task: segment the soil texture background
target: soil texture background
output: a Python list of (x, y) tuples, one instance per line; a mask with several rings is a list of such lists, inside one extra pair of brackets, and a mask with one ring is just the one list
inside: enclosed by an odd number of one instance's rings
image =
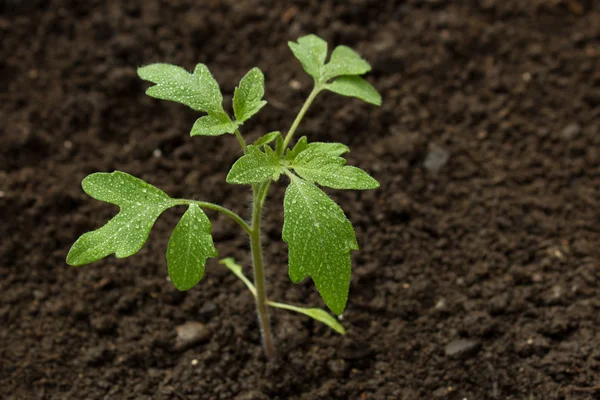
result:
[[(348, 1), (132, 0), (122, 1), (0, 0), (0, 397), (4, 399), (544, 399), (599, 399), (600, 393), (600, 5), (594, 0), (352, 0)], [(76, 237), (105, 223), (117, 209), (86, 196), (79, 183), (90, 172), (119, 170), (138, 176), (173, 196), (218, 202), (248, 217), (249, 188), (225, 184), (225, 175), (241, 153), (233, 136), (190, 138), (188, 132), (198, 114), (181, 105), (145, 97), (145, 84), (136, 76), (136, 66), (163, 61), (191, 69), (199, 62), (207, 64), (221, 86), (228, 110), (235, 85), (255, 65), (265, 73), (267, 107), (242, 128), (249, 141), (271, 130), (287, 130), (311, 88), (311, 81), (287, 47), (287, 41), (314, 32), (333, 45), (348, 44), (374, 66), (368, 78), (384, 97), (380, 108), (329, 93), (321, 94), (298, 131), (312, 140), (349, 143), (349, 163), (365, 168), (382, 183), (380, 190), (364, 192), (328, 191), (355, 225), (361, 250), (355, 253), (350, 299), (342, 321), (350, 333), (343, 337), (302, 316), (273, 309), (272, 322), (279, 358), (268, 364), (263, 356), (252, 296), (238, 279), (213, 259), (201, 283), (189, 292), (179, 293), (168, 280), (164, 255), (169, 235), (183, 209), (168, 210), (158, 221), (142, 251), (127, 259), (108, 258), (89, 267), (67, 267), (65, 257)], [(321, 307), (323, 303), (310, 280), (292, 285), (287, 274), (287, 248), (281, 239), (283, 180), (272, 189), (264, 219), (269, 296), (274, 300)], [(250, 263), (247, 237), (228, 219), (209, 212), (219, 255), (235, 257), (247, 267)], [(177, 340), (177, 327), (195, 321), (196, 344), (184, 346)]]

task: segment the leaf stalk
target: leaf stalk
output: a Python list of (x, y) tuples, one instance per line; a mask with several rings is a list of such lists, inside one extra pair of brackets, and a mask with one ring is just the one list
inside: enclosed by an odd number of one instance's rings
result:
[(293, 122), (284, 140), (283, 146), (283, 150), (285, 151), (305, 114), (317, 95), (318, 95), (322, 88), (321, 84), (316, 84), (303, 105), (297, 116)]

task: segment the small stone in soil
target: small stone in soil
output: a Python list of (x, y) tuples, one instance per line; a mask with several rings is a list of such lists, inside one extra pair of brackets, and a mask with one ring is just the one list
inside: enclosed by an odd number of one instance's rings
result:
[(446, 165), (450, 157), (448, 152), (444, 149), (436, 145), (431, 145), (429, 151), (426, 156), (424, 163), (424, 167), (434, 176), (438, 174), (441, 169)]
[(479, 342), (466, 339), (459, 339), (451, 342), (445, 346), (444, 351), (446, 356), (453, 359), (465, 358), (469, 358), (477, 353), (480, 347), (480, 343)]
[(218, 313), (218, 309), (216, 305), (209, 301), (203, 304), (199, 311), (200, 315), (201, 315), (206, 318), (209, 318), (214, 316)]
[(581, 131), (581, 126), (575, 123), (573, 123), (568, 125), (563, 129), (561, 133), (561, 137), (567, 140), (570, 140), (578, 136)]
[(189, 322), (176, 327), (177, 336), (174, 347), (174, 351), (182, 351), (187, 349), (196, 344), (206, 341), (210, 335), (209, 329), (203, 324), (199, 322)]

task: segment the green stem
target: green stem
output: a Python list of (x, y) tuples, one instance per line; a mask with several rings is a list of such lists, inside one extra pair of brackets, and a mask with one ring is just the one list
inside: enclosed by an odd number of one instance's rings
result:
[(250, 239), (254, 276), (254, 283), (256, 290), (256, 305), (263, 344), (266, 356), (270, 359), (274, 357), (274, 346), (270, 328), (268, 309), (268, 301), (266, 295), (265, 278), (262, 254), (261, 235), (261, 221), (262, 205), (268, 185), (253, 185), (253, 197), (252, 220)]
[(235, 131), (235, 135), (242, 148), (244, 154), (248, 153), (247, 152), (247, 147), (246, 143), (239, 130), (240, 129), (236, 129)]
[(317, 95), (321, 90), (321, 84), (316, 84), (305, 102), (293, 123), (288, 132), (284, 140), (283, 147), (284, 152), (288, 146), (292, 138), (300, 123), (307, 111), (313, 101)]
[(252, 234), (252, 229), (244, 220), (244, 219), (234, 212), (226, 208), (216, 204), (208, 202), (192, 200), (182, 199), (175, 199), (176, 204), (184, 205), (195, 204), (202, 208), (214, 210), (227, 216), (237, 223), (250, 235)]

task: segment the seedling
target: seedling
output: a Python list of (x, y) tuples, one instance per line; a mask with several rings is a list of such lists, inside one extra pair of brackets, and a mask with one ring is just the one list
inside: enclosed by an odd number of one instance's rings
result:
[(269, 322), (268, 307), (277, 307), (301, 313), (327, 325), (342, 335), (345, 330), (335, 318), (323, 310), (289, 305), (268, 300), (266, 293), (261, 240), (261, 212), (271, 185), (283, 175), (288, 178), (284, 201), (283, 239), (289, 246), (289, 276), (295, 284), (310, 276), (328, 308), (339, 316), (347, 304), (351, 271), (350, 250), (358, 250), (354, 229), (342, 210), (318, 185), (339, 189), (367, 190), (379, 187), (378, 182), (361, 169), (348, 165), (342, 155), (350, 150), (342, 143), (308, 142), (306, 137), (301, 137), (293, 147), (289, 146), (305, 114), (317, 95), (325, 90), (346, 96), (355, 97), (376, 105), (381, 105), (381, 97), (373, 87), (360, 76), (370, 71), (371, 66), (349, 47), (339, 46), (334, 49), (327, 64), (327, 43), (316, 35), (308, 35), (288, 44), (306, 72), (315, 79), (313, 89), (284, 137), (279, 131), (267, 133), (249, 146), (240, 131), (240, 126), (264, 107), (264, 76), (258, 68), (251, 69), (240, 81), (233, 98), (233, 118), (223, 109), (223, 98), (219, 86), (205, 65), (198, 64), (193, 73), (171, 64), (152, 64), (137, 69), (141, 78), (154, 84), (146, 92), (149, 96), (181, 103), (206, 114), (197, 119), (191, 130), (191, 136), (215, 136), (232, 133), (239, 142), (243, 154), (233, 165), (226, 179), (228, 183), (250, 185), (253, 197), (251, 223), (223, 206), (203, 201), (172, 198), (159, 189), (124, 172), (96, 173), (87, 176), (82, 183), (83, 190), (93, 198), (120, 206), (120, 212), (101, 228), (84, 234), (74, 244), (67, 255), (67, 263), (74, 266), (91, 263), (113, 254), (118, 258), (128, 257), (138, 252), (145, 242), (154, 223), (161, 213), (171, 207), (183, 205), (188, 207), (171, 235), (166, 254), (169, 277), (176, 288), (182, 291), (191, 289), (203, 278), (207, 258), (218, 256), (211, 234), (211, 224), (203, 210), (208, 209), (223, 213), (239, 225), (250, 237), (254, 284), (245, 277), (240, 266), (231, 258), (222, 259), (222, 263), (246, 284), (255, 297), (265, 353), (269, 357), (273, 356), (274, 348)]

